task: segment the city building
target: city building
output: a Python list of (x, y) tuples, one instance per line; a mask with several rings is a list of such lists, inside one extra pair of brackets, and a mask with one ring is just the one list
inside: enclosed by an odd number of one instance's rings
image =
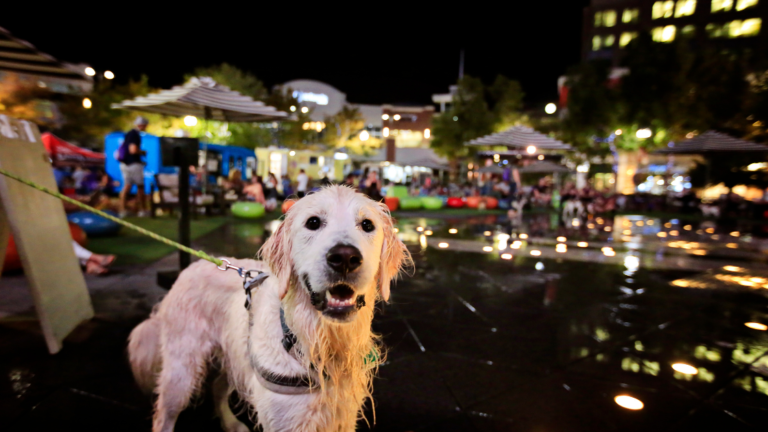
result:
[(689, 39), (697, 46), (712, 45), (734, 49), (747, 48), (759, 53), (768, 48), (768, 36), (761, 29), (763, 20), (768, 19), (768, 0), (593, 0), (583, 13), (582, 60), (609, 59), (617, 65), (627, 45), (641, 33), (649, 33), (655, 42), (668, 43), (681, 38)]

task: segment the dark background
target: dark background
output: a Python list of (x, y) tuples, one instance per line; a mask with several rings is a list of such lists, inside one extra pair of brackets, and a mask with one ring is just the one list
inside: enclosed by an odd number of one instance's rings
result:
[(405, 2), (375, 2), (333, 6), (327, 3), (296, 3), (280, 9), (266, 9), (261, 2), (215, 3), (177, 2), (178, 7), (159, 6), (152, 2), (115, 2), (51, 7), (43, 2), (3, 5), (0, 26), (62, 61), (88, 63), (98, 70), (112, 70), (120, 81), (147, 74), (153, 87), (168, 87), (181, 83), (184, 75), (196, 67), (228, 62), (253, 73), (270, 87), (292, 79), (307, 78), (326, 82), (346, 93), (348, 101), (359, 103), (407, 103), (430, 104), (432, 93), (445, 93), (458, 77), (460, 50), (465, 49), (465, 74), (481, 77), (488, 84), (498, 74), (521, 80), (528, 106), (557, 100), (556, 80), (571, 65), (579, 62), (582, 12), (589, 1), (516, 1), (502, 3), (442, 2), (429, 5)]

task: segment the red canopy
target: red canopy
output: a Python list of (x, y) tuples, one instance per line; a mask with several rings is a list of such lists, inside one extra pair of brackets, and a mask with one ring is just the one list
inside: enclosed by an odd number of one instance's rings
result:
[(46, 132), (41, 135), (41, 138), (54, 166), (100, 165), (104, 165), (105, 161), (105, 154), (95, 152), (78, 147), (63, 140), (50, 133)]

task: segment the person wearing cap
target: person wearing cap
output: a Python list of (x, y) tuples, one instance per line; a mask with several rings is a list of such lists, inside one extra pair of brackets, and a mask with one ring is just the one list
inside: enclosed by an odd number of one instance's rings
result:
[(120, 164), (120, 168), (123, 179), (123, 187), (120, 193), (120, 200), (119, 204), (120, 216), (124, 217), (127, 213), (125, 208), (126, 198), (133, 186), (137, 186), (137, 209), (139, 216), (147, 216), (144, 189), (144, 164), (141, 156), (146, 155), (146, 151), (141, 150), (141, 132), (145, 131), (149, 121), (145, 118), (140, 116), (134, 121), (135, 128), (126, 133), (123, 143), (117, 153)]

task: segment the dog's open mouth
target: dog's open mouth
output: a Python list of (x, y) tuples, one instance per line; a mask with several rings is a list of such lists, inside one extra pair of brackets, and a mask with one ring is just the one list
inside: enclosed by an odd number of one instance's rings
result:
[(355, 304), (354, 296), (355, 292), (351, 287), (345, 284), (336, 284), (328, 290), (326, 292), (327, 303), (329, 308), (342, 308), (353, 307)]
[(364, 295), (356, 295), (355, 290), (348, 284), (341, 282), (334, 285), (324, 291), (318, 292), (313, 291), (312, 286), (307, 275), (304, 275), (302, 279), (306, 287), (310, 294), (312, 305), (326, 316), (335, 320), (344, 322), (350, 320), (354, 315), (354, 313), (365, 305)]

